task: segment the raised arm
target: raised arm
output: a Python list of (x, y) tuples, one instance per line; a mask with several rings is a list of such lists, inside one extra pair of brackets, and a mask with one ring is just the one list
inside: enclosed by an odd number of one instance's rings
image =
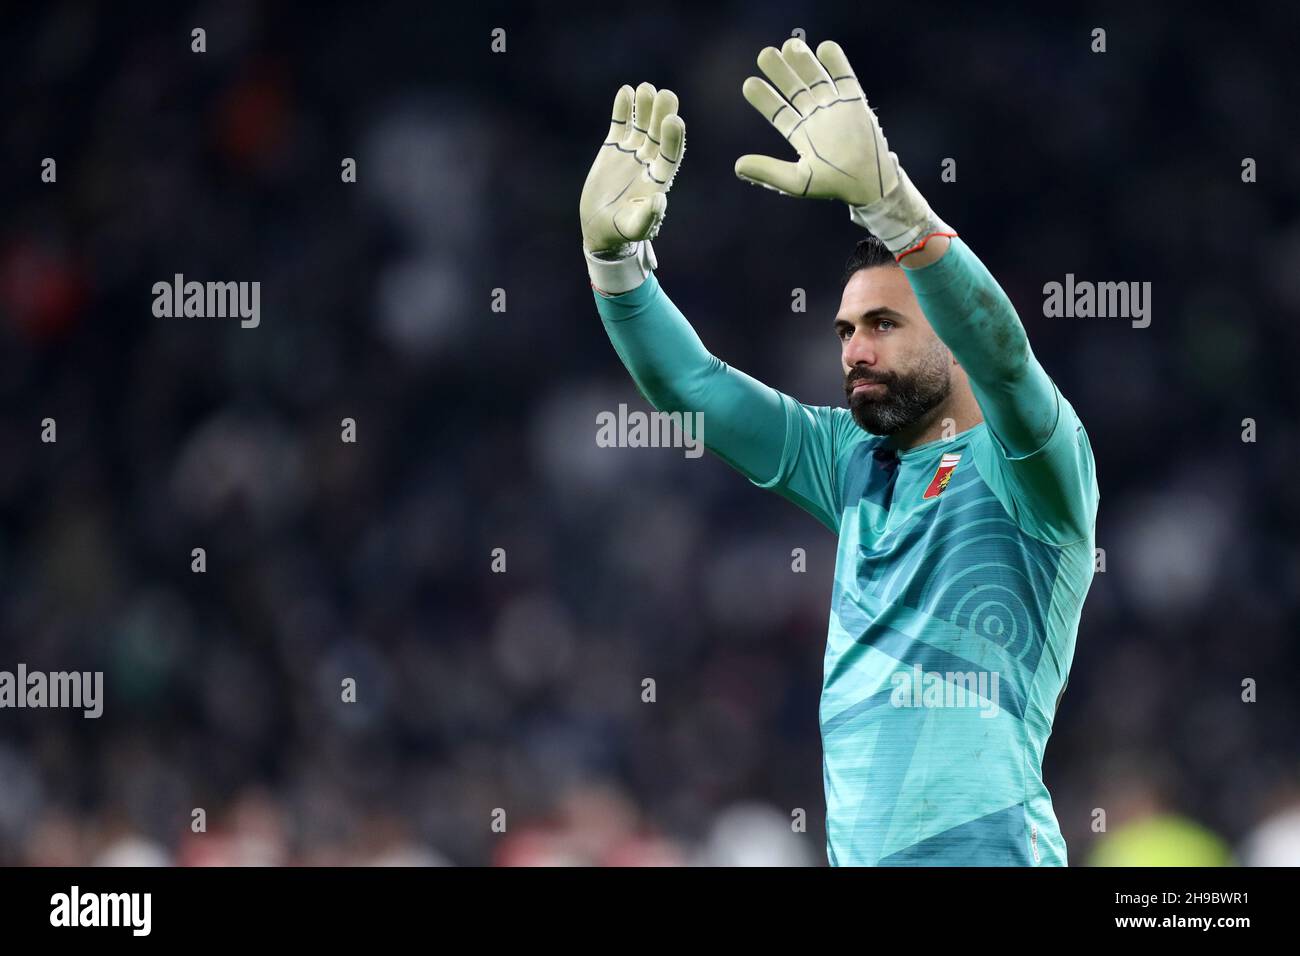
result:
[(1011, 456), (1026, 456), (1041, 448), (1053, 431), (1058, 413), (1054, 386), (1030, 348), (1026, 333), (1010, 300), (988, 270), (961, 239), (938, 236), (916, 252), (899, 260), (929, 323), (966, 372), (972, 390), (989, 427)]
[(779, 394), (710, 355), (689, 323), (659, 287), (651, 272), (656, 264), (650, 240), (657, 234), (666, 212), (668, 195), (684, 154), (685, 134), (675, 93), (642, 82), (635, 91), (626, 84), (616, 94), (609, 130), (586, 180), (579, 206), (585, 253), (598, 308), (613, 345), (645, 398), (660, 412), (700, 412), (704, 417), (704, 444), (756, 481), (767, 481), (779, 467), (784, 435), (784, 415)]
[(1054, 387), (1032, 355), (1024, 329), (1002, 289), (950, 226), (937, 217), (908, 177), (889, 145), (842, 49), (832, 41), (823, 41), (815, 53), (798, 38), (789, 38), (780, 49), (766, 47), (756, 61), (769, 81), (750, 76), (741, 88), (745, 97), (787, 140), (800, 156), (795, 163), (755, 154), (739, 157), (734, 170), (741, 179), (792, 196), (843, 200), (850, 208), (850, 219), (871, 231), (892, 251), (902, 266), (929, 322), (966, 371), (986, 422), (1011, 455), (1026, 455), (1040, 447), (1053, 430), (1057, 412)]
[(659, 411), (701, 414), (704, 445), (755, 483), (775, 490), (835, 529), (838, 510), (833, 473), (839, 422), (830, 409), (812, 409), (726, 364), (708, 351), (693, 328), (660, 287), (652, 271), (656, 264), (651, 240), (657, 233), (667, 208), (667, 194), (684, 152), (684, 124), (676, 112), (677, 96), (643, 82), (635, 91), (625, 85), (616, 96), (610, 129), (585, 184), (580, 207), (585, 252), (596, 304), (611, 342), (643, 396)]
[(779, 472), (785, 437), (785, 414), (780, 393), (716, 358), (705, 347), (699, 337), (651, 273), (642, 285), (627, 293), (609, 298), (597, 292), (597, 303), (607, 334), (642, 395), (659, 411), (702, 413), (704, 445), (756, 483), (765, 484)]

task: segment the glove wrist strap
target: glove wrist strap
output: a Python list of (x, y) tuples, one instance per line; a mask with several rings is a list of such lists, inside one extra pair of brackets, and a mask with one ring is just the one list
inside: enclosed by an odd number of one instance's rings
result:
[(934, 235), (957, 236), (956, 232), (936, 215), (920, 193), (910, 181), (901, 166), (896, 164), (898, 181), (882, 198), (866, 206), (850, 206), (850, 220), (877, 236), (894, 255), (896, 260), (923, 247), (926, 241)]
[(618, 295), (638, 288), (658, 265), (650, 240), (644, 240), (634, 244), (629, 254), (619, 258), (603, 258), (584, 249), (591, 284), (596, 291), (606, 295)]

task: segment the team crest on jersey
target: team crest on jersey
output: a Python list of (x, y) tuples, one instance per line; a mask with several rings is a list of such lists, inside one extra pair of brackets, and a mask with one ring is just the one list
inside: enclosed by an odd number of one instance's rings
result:
[(943, 455), (941, 461), (933, 478), (923, 496), (924, 499), (937, 497), (945, 490), (949, 483), (953, 472), (961, 457), (960, 453), (949, 453)]

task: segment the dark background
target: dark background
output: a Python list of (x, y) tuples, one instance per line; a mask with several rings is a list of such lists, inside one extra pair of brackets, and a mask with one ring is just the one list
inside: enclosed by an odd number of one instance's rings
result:
[[(3, 16), (0, 220), (0, 669), (104, 670), (106, 713), (0, 710), (0, 863), (824, 863), (824, 815), (817, 708), (835, 541), (816, 521), (707, 456), (595, 446), (595, 412), (643, 404), (600, 327), (581, 256), (576, 203), (619, 85), (646, 80), (679, 93), (688, 149), (657, 247), (661, 283), (717, 356), (810, 404), (843, 403), (833, 318), (841, 266), (860, 234), (841, 205), (787, 199), (738, 182), (731, 166), (743, 151), (785, 156), (781, 140), (739, 93), (760, 49), (803, 27), (810, 43), (839, 40), (913, 181), (982, 258), (1019, 308), (1037, 355), (1080, 413), (1096, 455), (1102, 499), (1096, 538), (1107, 558), (1085, 604), (1073, 669), (1044, 766), (1073, 862), (1300, 862), (1300, 585), (1294, 360), (1300, 343), (1296, 17), (1284, 4), (1155, 9), (1132, 3), (1052, 14), (987, 6), (760, 3), (610, 6), (369, 4), (334, 7), (216, 3), (167, 7), (59, 2)], [(262, 282), (262, 321), (154, 318), (151, 286), (180, 272), (193, 279)], [(1042, 318), (1042, 285), (1077, 278), (1153, 283), (1153, 321)], [(340, 183), (342, 157), (358, 160), (359, 182)], [(793, 547), (808, 549), (808, 573), (790, 573)], [(358, 703), (339, 702), (342, 678), (358, 680)], [(942, 158), (957, 159), (957, 183), (938, 181)], [(42, 158), (58, 160), (58, 183), (40, 182)], [(207, 29), (207, 53), (190, 52), (192, 27)], [(1107, 29), (1107, 53), (1090, 52), (1092, 27)], [(343, 417), (357, 420), (357, 444), (339, 441)], [(57, 419), (58, 443), (40, 442), (43, 418)], [(207, 549), (207, 573), (190, 572), (193, 547)], [(1242, 158), (1258, 161), (1258, 183), (1241, 182)], [(190, 832), (194, 807), (207, 810), (208, 833)], [(490, 52), (492, 28), (506, 29), (507, 53)], [(506, 549), (507, 573), (490, 573), (492, 549)], [(790, 312), (794, 287), (808, 291), (807, 313)], [(657, 703), (640, 702), (644, 677), (657, 680)], [(1258, 703), (1241, 702), (1243, 679), (1258, 681)], [(794, 809), (807, 810), (807, 833), (790, 832)], [(507, 833), (491, 832), (494, 808), (507, 811)], [(1257, 421), (1258, 441), (1242, 442), (1242, 419)]]

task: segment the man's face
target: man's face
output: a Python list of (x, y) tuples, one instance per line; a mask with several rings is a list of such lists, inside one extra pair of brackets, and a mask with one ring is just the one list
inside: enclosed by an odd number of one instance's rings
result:
[(835, 332), (841, 342), (845, 389), (851, 411), (860, 426), (874, 435), (891, 435), (922, 420), (945, 400), (951, 391), (952, 355), (929, 326), (901, 267), (885, 265), (858, 270), (846, 285), (834, 324)]

